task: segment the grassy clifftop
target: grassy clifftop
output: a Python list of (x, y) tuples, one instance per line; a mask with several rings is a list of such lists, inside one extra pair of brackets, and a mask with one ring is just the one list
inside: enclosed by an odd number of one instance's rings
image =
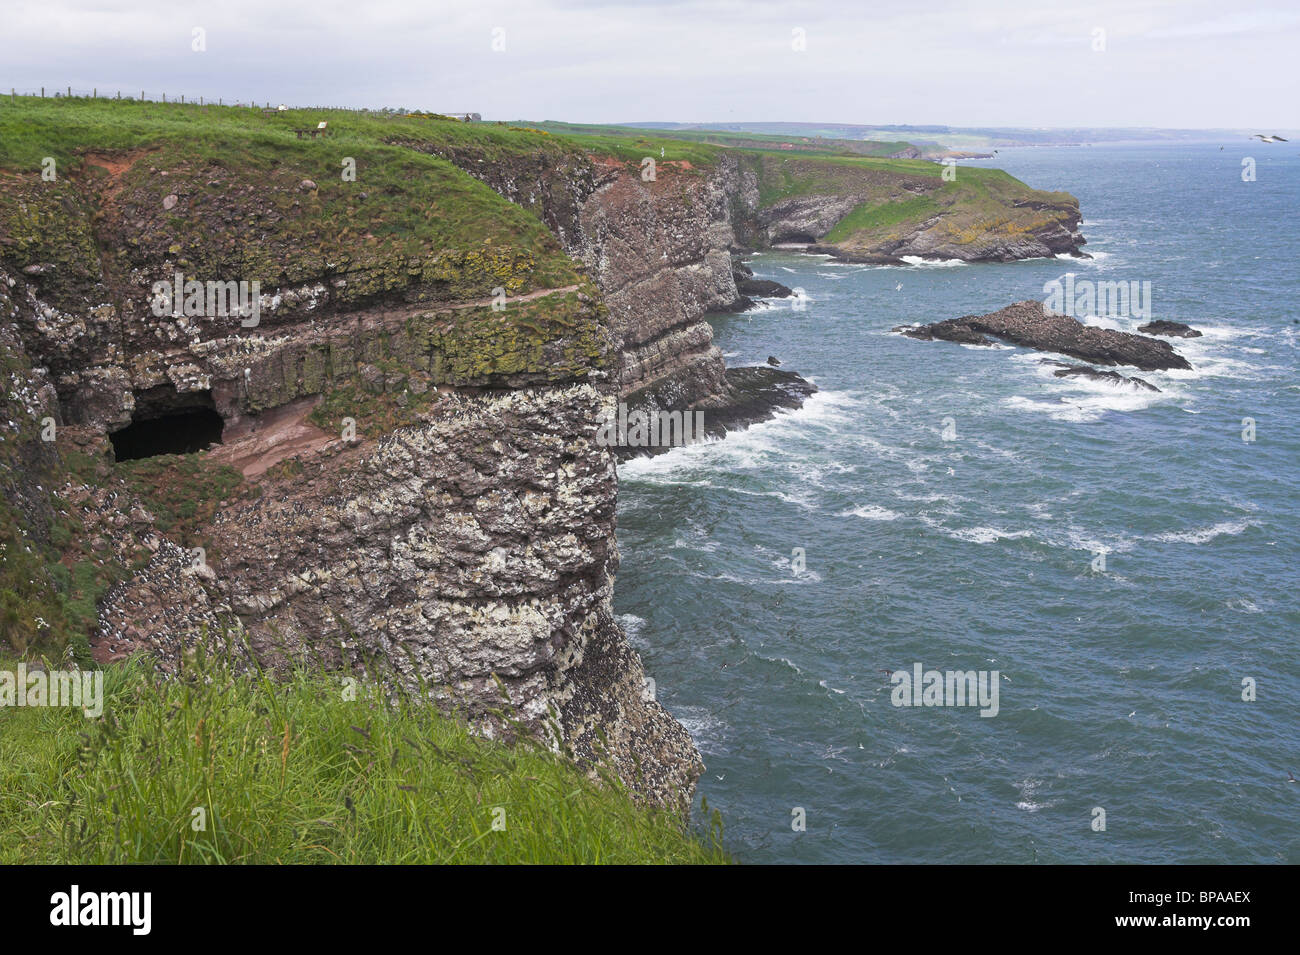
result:
[(763, 150), (790, 149), (802, 154), (851, 155), (886, 157), (909, 150), (910, 144), (902, 141), (852, 141), (717, 130), (667, 129), (612, 125), (608, 126), (548, 121), (540, 123), (519, 123), (525, 126), (583, 143), (595, 151), (606, 151), (620, 155), (647, 148), (654, 151), (637, 154), (659, 156), (659, 149), (674, 150), (674, 155), (665, 158), (709, 160), (718, 151), (701, 148), (708, 146)]
[(416, 701), (389, 702), (342, 676), (301, 671), (279, 682), (258, 674), (240, 675), (200, 660), (176, 680), (160, 681), (145, 666), (127, 665), (106, 670), (103, 715), (88, 720), (78, 708), (0, 708), (0, 863), (101, 863), (392, 864), (435, 863), (721, 863), (729, 860), (718, 846), (718, 823), (705, 839), (686, 830), (678, 817), (636, 805), (615, 779), (593, 780), (572, 764), (525, 739), (510, 745), (471, 735), (465, 726)]
[[(397, 140), (471, 143), (486, 156), (507, 156), (537, 149), (540, 134), (442, 120), (322, 110), (264, 113), (259, 109), (106, 100), (21, 98), (0, 100), (0, 171), (6, 196), (0, 203), (0, 259), (19, 269), (39, 262), (59, 265), (49, 283), (69, 285), (68, 292), (86, 290), (64, 281), (79, 271), (88, 279), (101, 271), (85, 235), (97, 231), (102, 245), (121, 252), (126, 269), (167, 259), (199, 277), (258, 278), (265, 286), (311, 280), (330, 273), (365, 274), (348, 288), (353, 297), (382, 293), (416, 281), (445, 284), (452, 299), (486, 295), (500, 283), (511, 294), (574, 283), (577, 275), (552, 234), (536, 219), (443, 159), (390, 143)], [(294, 130), (313, 127), (328, 121), (330, 136), (299, 140)], [(104, 216), (106, 203), (120, 214), (121, 235), (112, 235), (113, 218)], [(57, 180), (41, 177), (50, 168)]]
[[(887, 158), (907, 143), (862, 143), (692, 130), (674, 131), (548, 122), (517, 125), (335, 110), (268, 111), (245, 107), (20, 97), (0, 100), (0, 174), (23, 174), (6, 189), (32, 194), (32, 182), (48, 156), (64, 174), (103, 183), (133, 209), (149, 210), (182, 184), (178, 205), (165, 217), (137, 217), (146, 227), (131, 238), (137, 259), (169, 254), (198, 269), (237, 269), (299, 282), (327, 266), (367, 272), (348, 292), (360, 296), (398, 289), (413, 269), (425, 280), (448, 280), (464, 296), (504, 283), (510, 294), (573, 283), (572, 266), (540, 220), (512, 204), (437, 155), (455, 156), (464, 170), (541, 163), (558, 171), (594, 154), (637, 168), (646, 155), (682, 170), (714, 168), (725, 154), (738, 158), (757, 172), (761, 209), (802, 197), (854, 198), (817, 238), (851, 255), (884, 249), (942, 219), (942, 234), (931, 239), (946, 245), (1013, 243), (1021, 236), (1072, 227), (1078, 218), (1077, 202), (1067, 194), (1037, 191), (999, 170), (963, 166), (954, 181), (941, 180), (942, 167), (924, 160)], [(50, 230), (57, 212), (15, 213), (12, 203), (0, 203), (0, 256), (65, 260), (85, 253), (78, 228)], [(295, 132), (324, 120), (332, 134), (322, 139), (297, 139)], [(343, 163), (355, 163), (356, 182), (343, 181)], [(68, 239), (44, 239), (54, 230)]]
[(964, 247), (1011, 248), (1022, 241), (1073, 231), (1079, 220), (1078, 201), (1068, 193), (1038, 191), (1001, 170), (969, 166), (954, 168), (946, 180), (944, 167), (928, 161), (858, 157), (802, 157), (763, 152), (750, 155), (759, 182), (760, 210), (777, 216), (786, 208), (799, 208), (800, 201), (826, 197), (852, 198), (855, 202), (818, 238), (820, 242), (849, 256), (885, 254), (925, 232), (931, 245), (961, 255)]

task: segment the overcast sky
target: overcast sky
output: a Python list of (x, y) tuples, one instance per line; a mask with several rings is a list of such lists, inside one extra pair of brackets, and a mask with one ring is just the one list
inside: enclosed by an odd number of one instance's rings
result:
[[(888, 2), (729, 2), (725, 0), (465, 0), (461, 2), (294, 0), (4, 0), (0, 13), (0, 86), (130, 90), (303, 105), (388, 106), (482, 113), (485, 119), (560, 119), (579, 122), (662, 121), (806, 121), (881, 124), (1295, 128), (1300, 125), (1300, 1), (1207, 3), (1200, 0), (1124, 0), (1120, 2), (892, 0)], [(203, 28), (206, 51), (194, 51), (196, 28)]]

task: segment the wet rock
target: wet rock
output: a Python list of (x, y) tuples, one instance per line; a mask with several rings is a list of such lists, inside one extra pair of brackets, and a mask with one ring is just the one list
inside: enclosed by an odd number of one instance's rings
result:
[(1184, 323), (1168, 320), (1154, 320), (1138, 327), (1137, 331), (1144, 334), (1187, 338), (1201, 337), (1203, 333)]
[(778, 282), (758, 279), (747, 279), (737, 283), (737, 289), (743, 295), (754, 297), (791, 297), (794, 293), (790, 288)]
[(1160, 392), (1159, 388), (1136, 376), (1126, 376), (1114, 371), (1104, 371), (1085, 365), (1072, 365), (1042, 358), (1043, 363), (1059, 366), (1054, 372), (1054, 377), (1080, 377), (1128, 387), (1134, 390), (1143, 390), (1153, 392)]
[(940, 340), (971, 344), (991, 345), (990, 337), (1015, 345), (1066, 355), (1104, 366), (1131, 365), (1143, 370), (1189, 369), (1193, 367), (1169, 343), (1152, 337), (1086, 325), (1071, 317), (1047, 311), (1042, 302), (1030, 300), (1015, 303), (995, 312), (952, 319), (918, 327), (898, 326), (894, 330), (906, 336), (922, 340)]

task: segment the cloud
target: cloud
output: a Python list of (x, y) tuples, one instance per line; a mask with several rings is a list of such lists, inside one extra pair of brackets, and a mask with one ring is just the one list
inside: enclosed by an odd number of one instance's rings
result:
[[(8, 0), (1, 83), (23, 89), (66, 87), (133, 90), (309, 105), (396, 106), (477, 111), (493, 119), (558, 117), (576, 121), (753, 119), (970, 125), (1125, 125), (1214, 126), (1275, 125), (1290, 113), (1299, 89), (1290, 66), (1300, 15), (1284, 3), (1254, 3), (1229, 14), (1206, 0), (1113, 0), (1055, 5), (999, 0), (941, 0), (922, 6), (878, 3), (603, 0), (469, 0), (431, 4), (417, 0), (301, 0), (156, 3), (136, 0)], [(190, 50), (194, 27), (207, 30), (207, 52)], [(1106, 52), (1092, 51), (1092, 33), (1106, 30)], [(505, 51), (492, 49), (493, 29), (504, 30)], [(807, 38), (803, 52), (791, 43), (796, 28)]]

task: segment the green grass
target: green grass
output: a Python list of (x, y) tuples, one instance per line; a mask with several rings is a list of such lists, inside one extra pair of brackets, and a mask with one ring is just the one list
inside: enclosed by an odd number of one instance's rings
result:
[[(84, 152), (96, 150), (132, 150), (160, 140), (188, 145), (191, 155), (201, 158), (221, 158), (232, 144), (245, 143), (256, 149), (276, 149), (283, 155), (352, 155), (335, 147), (376, 145), (406, 141), (475, 149), (477, 153), (496, 160), (531, 153), (546, 139), (534, 130), (512, 129), (503, 124), (465, 123), (452, 120), (329, 109), (298, 109), (266, 115), (260, 108), (151, 102), (82, 97), (54, 98), (0, 96), (0, 166), (38, 170), (45, 155), (79, 168)], [(293, 130), (313, 126), (325, 119), (332, 131), (327, 138), (298, 140)]]
[(649, 142), (660, 141), (682, 143), (692, 143), (744, 149), (778, 149), (787, 145), (793, 148), (782, 152), (842, 155), (888, 156), (906, 149), (911, 144), (901, 141), (868, 141), (818, 137), (795, 134), (789, 136), (724, 130), (646, 128), (630, 126), (581, 124), (550, 121), (534, 123), (520, 121), (518, 125), (541, 130), (575, 140), (594, 139), (609, 141), (619, 138), (645, 139)]
[[(169, 255), (198, 274), (250, 274), (270, 283), (314, 280), (328, 264), (384, 269), (356, 294), (378, 293), (407, 281), (406, 263), (441, 256), (440, 264), (427, 266), (428, 278), (447, 279), (458, 296), (482, 295), (500, 282), (514, 292), (571, 284), (577, 280), (573, 265), (542, 222), (433, 153), (461, 148), (492, 161), (551, 149), (558, 157), (575, 149), (532, 131), (454, 121), (337, 110), (292, 110), (265, 116), (260, 109), (78, 98), (0, 97), (0, 169), (22, 178), (3, 187), (29, 199), (63, 190), (65, 182), (106, 183), (94, 157), (137, 161), (121, 176), (119, 200), (144, 221), (124, 251), (129, 266), (142, 266)], [(65, 250), (69, 241), (48, 235), (55, 209), (30, 201), (0, 204), (0, 252), (18, 268), (29, 262), (92, 258), (85, 249)], [(328, 120), (331, 136), (298, 140), (293, 129), (315, 126)], [(55, 184), (39, 180), (44, 158), (54, 158), (59, 179)], [(163, 214), (160, 203), (170, 191), (185, 197), (177, 212)], [(344, 159), (355, 160), (356, 181), (343, 180)], [(304, 192), (298, 183), (309, 178), (318, 188)], [(150, 172), (151, 167), (169, 172), (168, 179)], [(97, 275), (98, 264), (87, 263), (85, 271)]]
[(258, 488), (245, 482), (241, 472), (232, 467), (212, 461), (205, 452), (180, 455), (167, 454), (121, 462), (114, 466), (115, 475), (124, 479), (128, 488), (154, 516), (156, 528), (178, 543), (191, 546), (205, 542), (195, 536), (198, 530), (231, 500), (256, 496)]
[[(722, 147), (641, 131), (631, 131), (626, 134), (602, 131), (585, 133), (566, 133), (564, 139), (591, 153), (613, 157), (628, 163), (639, 164), (647, 155), (659, 162), (688, 162), (693, 166), (706, 168), (715, 165), (722, 151)], [(602, 127), (591, 127), (598, 131)]]
[(0, 863), (722, 863), (730, 860), (719, 847), (722, 826), (715, 813), (708, 835), (694, 834), (679, 818), (636, 804), (614, 780), (596, 781), (563, 759), (528, 741), (508, 745), (471, 735), (463, 725), (409, 699), (383, 700), (363, 683), (349, 701), (341, 676), (300, 669), (279, 683), (259, 673), (240, 675), (211, 661), (196, 661), (176, 679), (162, 681), (138, 659), (106, 671), (104, 713), (88, 720), (79, 709), (0, 708)]
[(823, 237), (849, 251), (874, 249), (922, 226), (931, 218), (943, 216), (939, 228), (957, 244), (983, 241), (995, 236), (1016, 236), (1050, 224), (1065, 215), (1058, 207), (1073, 206), (1076, 201), (1068, 194), (1036, 191), (1002, 170), (967, 166), (958, 167), (954, 180), (943, 180), (944, 166), (929, 161), (856, 157), (803, 157), (751, 151), (759, 185), (760, 207), (770, 207), (788, 199), (805, 196), (857, 194), (863, 200)]
[(888, 203), (864, 203), (854, 209), (836, 224), (824, 238), (829, 242), (843, 241), (861, 232), (874, 232), (891, 228), (900, 224), (921, 221), (938, 212), (941, 206), (930, 196), (926, 195)]

